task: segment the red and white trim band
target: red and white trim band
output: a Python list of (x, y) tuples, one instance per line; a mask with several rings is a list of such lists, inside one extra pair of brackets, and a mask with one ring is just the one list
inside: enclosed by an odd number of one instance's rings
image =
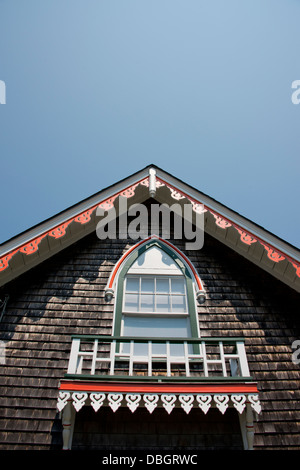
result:
[(206, 414), (212, 406), (216, 406), (223, 415), (229, 406), (233, 406), (241, 415), (248, 402), (256, 413), (261, 413), (261, 408), (257, 388), (255, 384), (220, 385), (216, 386), (208, 385), (183, 385), (169, 384), (161, 386), (161, 384), (152, 385), (144, 384), (98, 384), (70, 383), (66, 382), (61, 384), (57, 403), (57, 410), (62, 411), (67, 403), (71, 401), (77, 413), (84, 405), (91, 405), (96, 412), (103, 406), (109, 406), (115, 412), (122, 406), (127, 406), (132, 413), (140, 406), (144, 406), (151, 414), (157, 406), (164, 408), (170, 414), (175, 407), (179, 406), (188, 414), (193, 407), (198, 407)]
[[(135, 193), (136, 188), (140, 185), (149, 187), (149, 177), (147, 177), (122, 190), (110, 197), (98, 203), (86, 210), (43, 233), (22, 245), (12, 250), (4, 255), (0, 258), (0, 272), (8, 268), (10, 259), (19, 252), (26, 255), (29, 255), (37, 251), (42, 240), (48, 236), (57, 239), (66, 235), (66, 230), (72, 222), (84, 224), (90, 221), (93, 213), (99, 207), (109, 211), (114, 205), (114, 201), (118, 196), (122, 196), (128, 198), (132, 197)], [(287, 255), (232, 221), (218, 213), (206, 205), (203, 204), (182, 191), (179, 190), (157, 176), (155, 184), (157, 189), (165, 186), (170, 190), (172, 199), (179, 200), (185, 198), (191, 203), (195, 212), (210, 212), (213, 216), (218, 227), (225, 229), (232, 227), (236, 229), (240, 236), (240, 240), (244, 243), (248, 245), (259, 243), (265, 248), (268, 258), (276, 263), (284, 260), (288, 260), (296, 270), (296, 275), (300, 278), (300, 262)]]

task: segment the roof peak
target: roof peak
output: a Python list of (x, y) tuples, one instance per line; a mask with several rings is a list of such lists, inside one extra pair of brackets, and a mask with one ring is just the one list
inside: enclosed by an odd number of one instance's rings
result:
[[(296, 285), (300, 292), (300, 253), (297, 248), (282, 240), (241, 215), (162, 169), (155, 164), (151, 163), (142, 169), (87, 198), (0, 245), (0, 285), (4, 283), (9, 279), (60, 250), (94, 230), (96, 221), (96, 209), (99, 207), (108, 211), (113, 208), (116, 200), (120, 197), (126, 198), (130, 204), (142, 203), (151, 198), (161, 204), (191, 204), (194, 213), (204, 210), (206, 219), (205, 231), (233, 249), (268, 271), (277, 277), (284, 278), (291, 285)], [(38, 251), (39, 257), (33, 257)]]

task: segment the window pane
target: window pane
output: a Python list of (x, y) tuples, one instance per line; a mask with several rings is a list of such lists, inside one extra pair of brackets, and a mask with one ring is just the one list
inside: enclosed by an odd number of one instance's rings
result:
[[(189, 320), (186, 318), (173, 318), (129, 317), (124, 317), (124, 323), (123, 336), (136, 337), (149, 337), (149, 339), (153, 338), (174, 337), (185, 338), (190, 336), (190, 331)], [(183, 356), (184, 353), (183, 344), (170, 344), (170, 350), (171, 356)], [(148, 345), (143, 343), (141, 344), (136, 343), (134, 349), (134, 354), (146, 356), (148, 355)], [(152, 345), (152, 354), (166, 354), (166, 344), (164, 343), (151, 344)], [(124, 343), (122, 351), (128, 353), (129, 351), (129, 344)]]
[(128, 276), (126, 280), (125, 307), (125, 311), (132, 312), (139, 312), (143, 313), (148, 312), (167, 313), (165, 312), (183, 313), (187, 313), (187, 304), (185, 278), (182, 276), (178, 277), (160, 276), (142, 276), (140, 277), (136, 276), (132, 277)]
[(182, 278), (172, 278), (171, 281), (171, 289), (172, 293), (184, 294), (185, 292), (184, 279)]
[(138, 310), (138, 294), (126, 294), (125, 297), (125, 310), (128, 311), (132, 311), (137, 312)]
[(170, 310), (170, 300), (169, 295), (165, 295), (157, 294), (156, 297), (156, 311), (159, 312), (169, 312)]
[(154, 293), (154, 278), (142, 278), (141, 281), (141, 291), (144, 292), (149, 292)]
[(139, 278), (127, 278), (126, 283), (126, 291), (129, 292), (138, 292), (139, 290)]
[(153, 312), (154, 310), (154, 295), (148, 294), (141, 294), (141, 311), (144, 312)]
[(169, 279), (167, 278), (168, 279), (157, 278), (156, 281), (156, 292), (159, 293), (169, 293)]
[(134, 353), (133, 351), (134, 356), (148, 356), (148, 343), (135, 343), (134, 346)]
[(165, 338), (180, 337), (184, 338), (190, 336), (189, 321), (187, 318), (174, 318), (144, 317), (136, 317), (124, 316), (124, 326), (123, 335), (133, 337), (147, 337), (152, 338), (167, 337)]
[(178, 295), (174, 296), (173, 294), (172, 299), (172, 312), (186, 312), (186, 301), (185, 296), (181, 295)]

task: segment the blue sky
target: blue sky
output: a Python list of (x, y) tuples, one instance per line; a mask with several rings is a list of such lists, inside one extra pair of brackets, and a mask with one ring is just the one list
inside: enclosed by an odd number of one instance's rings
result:
[(0, 0), (0, 79), (6, 83), (6, 104), (0, 106), (0, 151), (1, 167), (0, 210), (1, 214), (0, 243), (144, 167), (153, 163), (214, 198), (292, 244), (300, 247), (299, 222), (300, 106), (292, 103), (292, 81), (300, 79), (300, 2), (295, 0), (211, 0), (59, 0)]

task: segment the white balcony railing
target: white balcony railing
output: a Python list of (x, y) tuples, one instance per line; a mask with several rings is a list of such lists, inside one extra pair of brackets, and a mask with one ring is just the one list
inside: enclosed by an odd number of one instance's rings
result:
[(243, 338), (193, 338), (189, 339), (183, 338), (135, 338), (104, 336), (77, 335), (72, 337), (72, 343), (67, 376), (76, 376), (76, 378), (105, 378), (149, 379), (158, 380), (164, 378), (178, 380), (186, 378), (190, 380), (213, 379), (222, 379), (233, 380), (239, 378), (250, 380), (250, 376)]

